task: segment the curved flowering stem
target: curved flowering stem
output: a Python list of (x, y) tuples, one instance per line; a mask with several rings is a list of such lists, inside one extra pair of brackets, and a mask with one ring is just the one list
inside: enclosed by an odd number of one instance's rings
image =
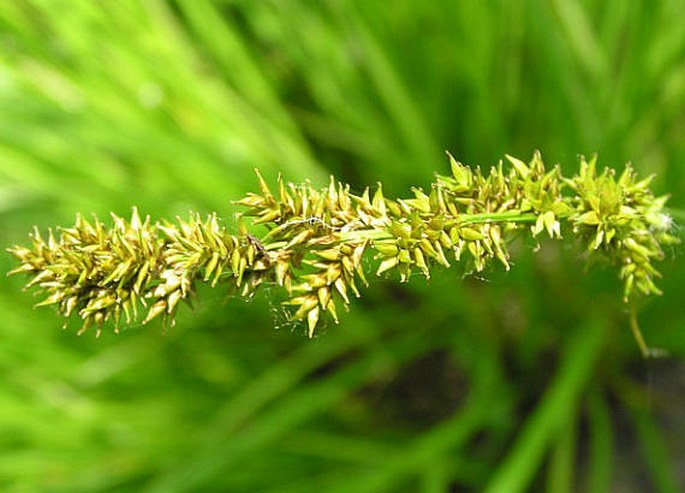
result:
[(349, 305), (351, 296), (360, 296), (359, 284), (367, 285), (365, 259), (371, 252), (377, 276), (393, 271), (405, 282), (416, 271), (428, 278), (434, 268), (458, 263), (465, 273), (483, 271), (492, 261), (510, 269), (508, 245), (522, 232), (561, 239), (563, 233), (575, 236), (589, 257), (601, 256), (618, 267), (626, 303), (637, 294), (660, 294), (653, 280), (661, 276), (653, 264), (664, 257), (663, 246), (678, 242), (669, 232), (673, 222), (663, 210), (667, 197), (654, 197), (649, 187), (651, 177), (639, 180), (630, 165), (618, 177), (613, 169), (597, 170), (596, 158), (581, 160), (579, 173), (564, 178), (558, 165), (547, 170), (539, 153), (535, 153), (529, 164), (507, 155), (508, 166), (501, 162), (486, 173), (462, 165), (450, 156), (450, 176), (438, 176), (428, 192), (414, 188), (412, 198), (394, 200), (385, 197), (381, 185), (357, 195), (332, 177), (326, 188), (316, 189), (309, 184), (285, 184), (281, 178), (273, 192), (257, 170), (259, 192), (249, 194), (235, 203), (245, 208), (243, 215), (267, 230), (262, 234), (251, 232), (240, 218), (236, 235), (228, 232), (215, 214), (152, 223), (149, 217), (141, 218), (135, 208), (129, 221), (112, 214), (113, 226), (78, 216), (75, 226), (48, 232), (47, 239), (34, 229), (30, 247), (16, 246), (8, 249), (21, 263), (11, 274), (26, 273), (33, 277), (28, 284), (48, 296), (37, 305), (55, 305), (66, 318), (76, 313), (83, 321), (82, 332), (94, 324), (99, 329), (110, 319), (117, 330), (123, 318), (127, 324), (137, 317), (140, 306), (146, 309), (143, 324), (158, 316), (171, 322), (180, 301), (190, 301), (198, 282), (224, 286), (248, 298), (264, 283), (281, 285), (289, 297), (284, 303), (293, 307), (292, 319), (306, 321), (310, 337), (324, 315), (338, 321), (338, 307)]

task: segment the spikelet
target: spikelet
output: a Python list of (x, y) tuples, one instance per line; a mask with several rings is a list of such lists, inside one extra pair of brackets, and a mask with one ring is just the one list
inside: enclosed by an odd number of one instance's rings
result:
[(678, 242), (670, 233), (672, 221), (663, 210), (667, 197), (655, 197), (649, 187), (651, 178), (639, 180), (630, 165), (618, 178), (612, 169), (597, 170), (596, 157), (581, 160), (579, 173), (566, 179), (557, 165), (548, 170), (537, 151), (528, 164), (510, 155), (487, 173), (463, 165), (449, 155), (451, 176), (437, 176), (430, 190), (412, 189), (412, 197), (396, 200), (386, 198), (380, 184), (357, 195), (332, 177), (327, 186), (317, 190), (309, 183), (288, 185), (280, 177), (273, 192), (257, 170), (259, 193), (251, 193), (234, 203), (245, 209), (241, 217), (251, 217), (253, 225), (264, 225), (268, 231), (260, 237), (251, 233), (241, 218), (238, 223), (238, 234), (229, 234), (215, 214), (152, 224), (148, 216), (143, 221), (134, 207), (130, 221), (113, 214), (111, 225), (77, 216), (75, 226), (48, 232), (47, 239), (34, 229), (29, 247), (15, 246), (8, 250), (21, 264), (9, 274), (29, 274), (28, 286), (37, 288), (45, 298), (38, 305), (54, 305), (65, 318), (75, 315), (82, 319), (82, 331), (112, 321), (116, 330), (122, 322), (131, 323), (144, 310), (143, 323), (159, 316), (171, 323), (181, 301), (190, 301), (197, 282), (219, 285), (249, 297), (264, 283), (278, 284), (286, 291), (294, 320), (303, 320), (311, 337), (325, 316), (338, 323), (339, 306), (348, 307), (352, 296), (360, 296), (359, 286), (368, 284), (364, 257), (373, 257), (377, 276), (394, 273), (404, 282), (415, 272), (429, 278), (434, 268), (459, 264), (464, 272), (481, 271), (495, 262), (510, 269), (509, 245), (516, 235), (524, 232), (556, 239), (571, 235), (577, 237), (590, 257), (602, 256), (617, 266), (623, 285), (623, 299), (628, 303), (637, 295), (660, 294), (654, 280), (661, 276), (653, 264), (664, 258), (663, 246)]

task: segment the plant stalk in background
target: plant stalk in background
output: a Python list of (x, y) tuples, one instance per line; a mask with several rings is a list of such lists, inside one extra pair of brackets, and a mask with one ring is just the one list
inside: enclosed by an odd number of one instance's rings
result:
[[(37, 305), (55, 305), (66, 318), (76, 313), (83, 321), (80, 333), (94, 325), (99, 329), (110, 319), (116, 328), (137, 318), (140, 306), (146, 307), (145, 323), (160, 315), (171, 323), (180, 301), (190, 301), (198, 282), (224, 285), (248, 298), (263, 284), (277, 284), (286, 290), (293, 320), (306, 320), (310, 337), (324, 315), (338, 321), (338, 307), (349, 305), (351, 296), (360, 296), (358, 283), (367, 284), (364, 259), (369, 251), (377, 262), (376, 275), (395, 271), (404, 282), (417, 270), (428, 278), (434, 268), (458, 263), (465, 273), (482, 271), (494, 261), (509, 269), (509, 246), (517, 234), (528, 231), (534, 238), (543, 233), (555, 240), (570, 232), (590, 257), (603, 257), (618, 268), (626, 304), (637, 295), (661, 294), (653, 280), (660, 276), (653, 264), (664, 257), (663, 246), (678, 242), (670, 233), (672, 219), (663, 211), (667, 197), (655, 197), (649, 187), (652, 177), (639, 180), (630, 165), (618, 176), (612, 168), (597, 171), (596, 158), (581, 160), (579, 174), (564, 178), (558, 165), (548, 170), (537, 152), (529, 163), (507, 156), (510, 167), (501, 162), (486, 174), (458, 163), (450, 156), (452, 176), (438, 176), (428, 192), (414, 188), (413, 198), (394, 200), (385, 197), (380, 183), (372, 194), (368, 188), (358, 195), (332, 177), (328, 186), (318, 191), (309, 184), (286, 184), (280, 179), (274, 193), (257, 171), (260, 193), (251, 193), (235, 203), (246, 208), (244, 216), (254, 217), (253, 225), (265, 225), (265, 234), (250, 232), (241, 220), (237, 234), (231, 234), (214, 213), (203, 219), (198, 213), (177, 221), (152, 223), (148, 215), (143, 221), (135, 208), (130, 222), (113, 214), (113, 227), (78, 216), (74, 226), (49, 232), (46, 239), (35, 229), (30, 247), (16, 246), (8, 249), (22, 264), (9, 274), (24, 273), (33, 276), (27, 287), (36, 287), (47, 297)], [(631, 323), (642, 352), (649, 352), (632, 318)]]

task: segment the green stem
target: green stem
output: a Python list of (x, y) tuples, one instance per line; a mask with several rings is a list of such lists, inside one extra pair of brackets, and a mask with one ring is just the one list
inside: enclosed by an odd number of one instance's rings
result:
[(545, 452), (567, 418), (573, 412), (585, 383), (589, 377), (602, 347), (603, 336), (605, 331), (603, 325), (597, 320), (586, 322), (575, 337), (569, 342), (556, 377), (531, 418), (529, 419), (510, 453), (495, 473), (485, 493), (514, 493), (527, 490), (544, 457)]
[(471, 224), (479, 224), (491, 222), (520, 222), (525, 223), (530, 222), (534, 222), (538, 219), (538, 215), (534, 213), (523, 213), (516, 211), (507, 211), (509, 212), (493, 213), (486, 213), (465, 215), (456, 219), (458, 223)]
[(629, 406), (643, 457), (644, 457), (652, 485), (651, 491), (656, 491), (662, 493), (674, 493), (681, 491), (676, 471), (678, 470), (676, 464), (680, 461), (674, 460), (669, 452), (667, 440), (665, 434), (647, 408), (638, 407), (633, 404)]
[(650, 351), (645, 341), (639, 326), (637, 318), (637, 314), (634, 308), (630, 312), (630, 327), (635, 339), (644, 358), (648, 358), (650, 355)]
[(364, 240), (376, 240), (391, 239), (395, 237), (392, 234), (385, 230), (379, 229), (369, 229), (367, 230), (357, 230), (346, 232), (342, 232), (340, 235), (340, 241), (343, 243), (351, 241)]
[(612, 432), (611, 415), (605, 398), (596, 387), (589, 395), (589, 405), (588, 409), (590, 426), (590, 434), (587, 481), (584, 490), (590, 493), (602, 493), (610, 490), (614, 453), (614, 437)]
[[(523, 213), (516, 211), (507, 211), (509, 212), (491, 213), (469, 214), (454, 218), (455, 223), (460, 224), (481, 224), (493, 222), (502, 222), (531, 223), (537, 221), (539, 216), (534, 213)], [(341, 242), (345, 242), (359, 240), (376, 240), (391, 239), (395, 237), (386, 230), (380, 229), (366, 229), (364, 230), (355, 230), (341, 233), (340, 238)], [(562, 219), (568, 216), (558, 216)]]

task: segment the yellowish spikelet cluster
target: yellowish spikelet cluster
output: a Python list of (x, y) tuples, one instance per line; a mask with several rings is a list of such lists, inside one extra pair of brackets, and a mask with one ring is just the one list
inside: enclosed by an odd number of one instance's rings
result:
[(89, 222), (79, 216), (74, 226), (49, 233), (46, 240), (34, 230), (31, 247), (16, 246), (8, 249), (22, 264), (12, 272), (32, 275), (29, 284), (48, 296), (37, 305), (55, 305), (66, 318), (76, 313), (83, 321), (82, 331), (94, 324), (99, 328), (111, 318), (116, 329), (124, 317), (127, 324), (136, 318), (139, 306), (147, 308), (144, 323), (160, 315), (171, 322), (180, 300), (190, 301), (196, 282), (224, 285), (249, 298), (265, 281), (285, 288), (293, 319), (306, 321), (310, 337), (325, 313), (338, 322), (338, 306), (348, 307), (351, 295), (360, 296), (357, 281), (367, 284), (363, 260), (367, 251), (373, 252), (376, 275), (396, 271), (403, 282), (415, 271), (429, 277), (433, 268), (459, 263), (465, 272), (481, 271), (494, 261), (510, 269), (509, 245), (516, 235), (528, 230), (533, 237), (545, 232), (552, 240), (572, 232), (591, 257), (600, 255), (618, 266), (626, 303), (637, 292), (647, 295), (660, 293), (653, 280), (660, 275), (653, 263), (664, 258), (663, 246), (677, 241), (669, 232), (672, 220), (663, 212), (666, 197), (655, 197), (649, 188), (651, 178), (639, 180), (630, 166), (617, 178), (611, 168), (598, 173), (595, 159), (582, 160), (579, 174), (566, 179), (558, 166), (547, 170), (539, 153), (535, 153), (529, 164), (507, 155), (508, 166), (501, 162), (486, 174), (450, 159), (452, 175), (438, 177), (428, 192), (414, 188), (412, 198), (393, 200), (385, 197), (380, 183), (372, 193), (368, 188), (358, 195), (333, 178), (322, 190), (308, 184), (286, 184), (279, 178), (275, 194), (257, 171), (259, 190), (236, 202), (255, 223), (268, 229), (261, 237), (251, 233), (240, 219), (237, 234), (229, 234), (214, 213), (205, 218), (192, 213), (189, 219), (152, 224), (148, 216), (142, 221), (135, 208), (130, 222), (112, 214), (113, 224), (110, 228), (96, 218)]

